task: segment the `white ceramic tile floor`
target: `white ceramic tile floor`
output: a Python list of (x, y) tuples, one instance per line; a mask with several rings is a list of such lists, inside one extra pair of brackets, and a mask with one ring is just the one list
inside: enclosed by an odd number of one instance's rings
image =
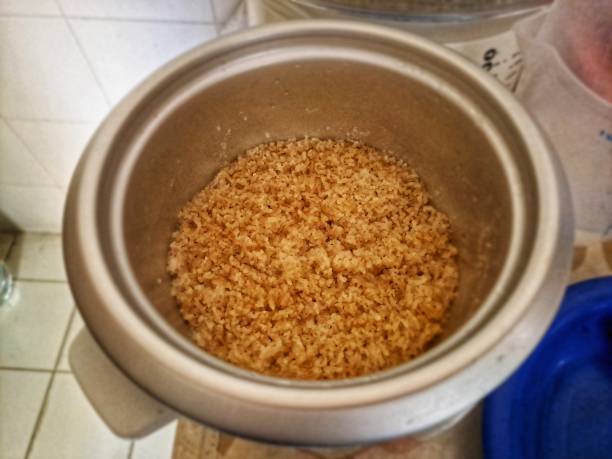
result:
[(66, 16), (107, 18), (138, 19), (172, 21), (191, 21), (212, 22), (213, 18), (209, 1), (204, 0), (85, 0), (58, 0)]
[(46, 234), (27, 233), (19, 235), (8, 259), (8, 264), (17, 279), (61, 281), (66, 281), (66, 275), (63, 260), (61, 236), (56, 234)]
[(32, 282), (16, 281), (13, 296), (11, 300), (13, 304), (0, 308), (0, 367), (40, 369), (52, 370), (59, 355), (60, 347), (66, 331), (73, 306), (73, 301), (68, 286), (64, 283)]
[(68, 360), (68, 353), (71, 344), (74, 339), (78, 333), (85, 325), (81, 316), (77, 308), (75, 311), (69, 326), (68, 332), (63, 349), (62, 348), (62, 353), (58, 367), (58, 370), (69, 371), (71, 370)]
[(116, 437), (104, 424), (89, 404), (72, 375), (66, 357), (71, 341), (84, 324), (74, 307), (67, 283), (61, 280), (43, 280), (56, 277), (61, 259), (61, 243), (59, 235), (30, 234), (18, 235), (0, 233), (0, 259), (12, 244), (10, 257), (14, 266), (18, 267), (18, 277), (28, 274), (38, 281), (17, 281), (13, 307), (0, 308), (0, 459), (24, 459), (28, 447), (30, 452), (27, 459), (82, 459), (171, 459), (176, 427), (176, 422), (145, 438), (133, 442)]
[(51, 185), (54, 183), (49, 175), (39, 164), (33, 157), (21, 141), (10, 128), (7, 123), (0, 119), (0, 150), (2, 153), (0, 156), (0, 183), (11, 185)]
[(58, 16), (61, 14), (54, 0), (0, 0), (0, 15), (47, 15)]
[(145, 438), (135, 442), (132, 454), (130, 459), (169, 459), (172, 455), (173, 445), (177, 424), (178, 423), (174, 422)]
[(30, 119), (54, 119), (98, 122), (108, 109), (108, 105), (75, 40), (63, 18), (0, 17), (0, 60), (11, 65), (0, 65), (0, 113), (7, 118)]
[(148, 22), (85, 20), (70, 19), (70, 22), (77, 37), (99, 80), (112, 103), (116, 103), (132, 88), (153, 71), (176, 56), (216, 36), (215, 25)]
[(96, 123), (82, 123), (37, 121), (8, 120), (8, 122), (32, 155), (44, 168), (55, 184), (63, 188), (67, 188), (73, 172), (86, 144), (97, 127)]
[(25, 455), (38, 414), (43, 402), (43, 399), (51, 373), (4, 370), (0, 370), (0, 459), (23, 459)]
[(0, 183), (0, 208), (4, 214), (2, 220), (7, 220), (11, 223), (11, 227), (17, 227), (26, 231), (32, 231), (56, 233), (61, 232), (62, 222), (62, 215), (65, 198), (65, 192), (56, 186), (30, 186), (8, 185)]
[(52, 383), (46, 409), (42, 418), (40, 426), (35, 438), (30, 459), (126, 459), (130, 448), (130, 441), (118, 438), (109, 430), (87, 401), (73, 375), (68, 373), (56, 373)]

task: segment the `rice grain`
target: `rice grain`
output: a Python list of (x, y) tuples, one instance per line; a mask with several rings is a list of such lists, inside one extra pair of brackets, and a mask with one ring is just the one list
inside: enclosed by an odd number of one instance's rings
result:
[(429, 197), (418, 175), (402, 161), (354, 141), (308, 139), (271, 142), (254, 147), (224, 169), (180, 211), (168, 258), (168, 270), (172, 277), (172, 292), (197, 344), (206, 351), (235, 365), (267, 375), (298, 379), (338, 379), (363, 375), (401, 364), (421, 354), (442, 331), (446, 312), (456, 295), (458, 280), (457, 251), (450, 240), (449, 218), (429, 204)]

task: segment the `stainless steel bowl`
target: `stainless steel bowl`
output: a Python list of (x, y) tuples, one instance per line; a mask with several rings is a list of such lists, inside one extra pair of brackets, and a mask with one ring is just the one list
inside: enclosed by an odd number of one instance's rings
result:
[[(557, 162), (528, 114), (499, 84), (456, 54), (422, 38), (382, 27), (355, 23), (316, 21), (274, 25), (242, 32), (194, 49), (154, 73), (115, 108), (92, 139), (72, 181), (65, 214), (64, 245), (69, 280), (81, 312), (94, 337), (118, 367), (142, 389), (172, 409), (208, 425), (249, 437), (283, 443), (309, 445), (338, 445), (364, 443), (423, 431), (450, 422), (500, 384), (526, 357), (540, 339), (556, 311), (566, 280), (572, 248), (572, 221), (567, 187)], [(437, 205), (450, 215), (460, 256), (461, 278), (459, 296), (451, 311), (448, 330), (433, 349), (410, 363), (365, 377), (327, 382), (292, 381), (253, 374), (210, 356), (191, 343), (170, 293), (165, 260), (178, 209), (226, 163), (249, 147), (270, 140), (306, 135), (357, 139), (405, 158), (423, 177)]]

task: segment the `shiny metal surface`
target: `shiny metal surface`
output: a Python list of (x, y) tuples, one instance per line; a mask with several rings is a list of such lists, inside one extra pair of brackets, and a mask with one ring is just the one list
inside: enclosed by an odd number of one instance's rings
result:
[(487, 17), (497, 17), (517, 14), (526, 11), (535, 9), (551, 3), (551, 0), (290, 0), (294, 3), (309, 7), (339, 11), (349, 14), (379, 17), (391, 17), (395, 20), (430, 21), (465, 21), (481, 19)]
[[(302, 445), (337, 445), (362, 443), (428, 430), (452, 420), (496, 387), (517, 367), (539, 340), (554, 314), (564, 287), (572, 248), (572, 222), (565, 180), (548, 147), (526, 112), (497, 83), (457, 55), (421, 38), (378, 26), (328, 21), (306, 21), (257, 28), (213, 42), (183, 55), (149, 77), (113, 110), (91, 141), (72, 181), (65, 215), (64, 242), (68, 276), (81, 313), (99, 344), (125, 373), (142, 388), (173, 409), (209, 425), (254, 438)], [(461, 283), (459, 297), (452, 309), (448, 332), (432, 350), (410, 363), (366, 377), (330, 382), (299, 382), (261, 376), (234, 367), (204, 353), (190, 343), (169, 292), (169, 280), (164, 272), (166, 252), (177, 210), (225, 164), (247, 148), (264, 141), (304, 135), (355, 138), (404, 157), (423, 177), (438, 206), (450, 214), (460, 254)]]
[[(413, 12), (403, 14), (396, 11), (378, 14), (346, 7), (335, 7), (327, 5), (324, 1), (296, 0), (246, 0), (250, 26), (282, 21), (305, 19), (350, 20), (369, 22), (401, 29), (459, 49), (464, 45), (470, 48), (474, 41), (485, 40), (492, 46), (499, 46), (500, 42), (495, 37), (508, 33), (516, 22), (547, 8), (552, 0), (537, 0), (528, 6), (525, 2), (522, 7), (507, 8), (497, 12), (491, 9), (478, 13), (474, 11), (470, 14), (455, 14), (427, 12), (422, 9), (417, 13), (417, 6), (412, 6)], [(517, 50), (513, 36), (509, 39), (502, 39), (503, 48), (508, 49), (508, 45), (514, 49), (510, 54)], [(377, 7), (371, 6), (372, 11)]]

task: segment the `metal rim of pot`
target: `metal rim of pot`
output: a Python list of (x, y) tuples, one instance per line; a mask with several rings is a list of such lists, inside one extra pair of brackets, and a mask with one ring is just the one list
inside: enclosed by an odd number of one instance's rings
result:
[[(413, 364), (409, 367), (401, 366), (391, 371), (387, 377), (379, 375), (340, 382), (295, 382), (251, 374), (208, 356), (209, 362), (216, 363), (216, 368), (189, 354), (159, 335), (129, 306), (128, 301), (116, 286), (114, 277), (106, 262), (105, 249), (97, 236), (97, 207), (106, 153), (112, 139), (135, 108), (162, 84), (190, 66), (192, 62), (217, 55), (240, 46), (245, 42), (263, 42), (286, 36), (294, 37), (303, 34), (359, 34), (392, 41), (398, 45), (417, 48), (448, 62), (468, 79), (478, 83), (479, 87), (500, 106), (513, 113), (515, 125), (529, 141), (531, 150), (547, 152), (548, 146), (536, 127), (519, 103), (479, 69), (452, 52), (419, 37), (377, 26), (338, 21), (302, 21), (286, 24), (277, 24), (243, 32), (200, 47), (178, 58), (156, 72), (122, 101), (112, 112), (89, 144), (86, 157), (79, 165), (79, 182), (72, 184), (65, 219), (66, 226), (72, 228), (70, 234), (80, 254), (66, 253), (67, 260), (80, 257), (79, 275), (95, 279), (96, 293), (122, 333), (129, 335), (140, 349), (146, 349), (165, 370), (212, 392), (251, 403), (299, 409), (354, 407), (379, 403), (424, 390), (460, 371), (471, 364), (499, 342), (526, 313), (548, 275), (550, 261), (559, 256), (556, 252), (567, 231), (557, 224), (564, 219), (563, 182), (555, 179), (559, 173), (558, 167), (548, 154), (532, 155), (533, 167), (538, 174), (538, 222), (533, 251), (522, 275), (504, 308), (491, 318), (485, 327), (475, 331), (458, 347), (447, 349), (445, 354), (426, 359), (427, 365)], [(147, 301), (136, 281), (128, 277), (127, 282), (139, 302)], [(123, 275), (130, 272), (120, 245), (112, 248), (122, 264)], [(143, 380), (138, 380), (138, 384), (162, 401), (166, 398)], [(82, 309), (84, 320), (96, 337), (96, 325), (88, 320), (87, 306)], [(117, 239), (120, 230), (119, 206), (115, 204), (116, 221), (113, 230)], [(125, 186), (125, 177), (116, 179), (118, 192)], [(569, 264), (569, 249), (562, 256), (563, 263)], [(78, 303), (80, 287), (72, 285)], [(69, 273), (78, 269), (68, 263)], [(152, 317), (163, 327), (161, 318)], [(129, 367), (122, 369), (130, 376)]]

